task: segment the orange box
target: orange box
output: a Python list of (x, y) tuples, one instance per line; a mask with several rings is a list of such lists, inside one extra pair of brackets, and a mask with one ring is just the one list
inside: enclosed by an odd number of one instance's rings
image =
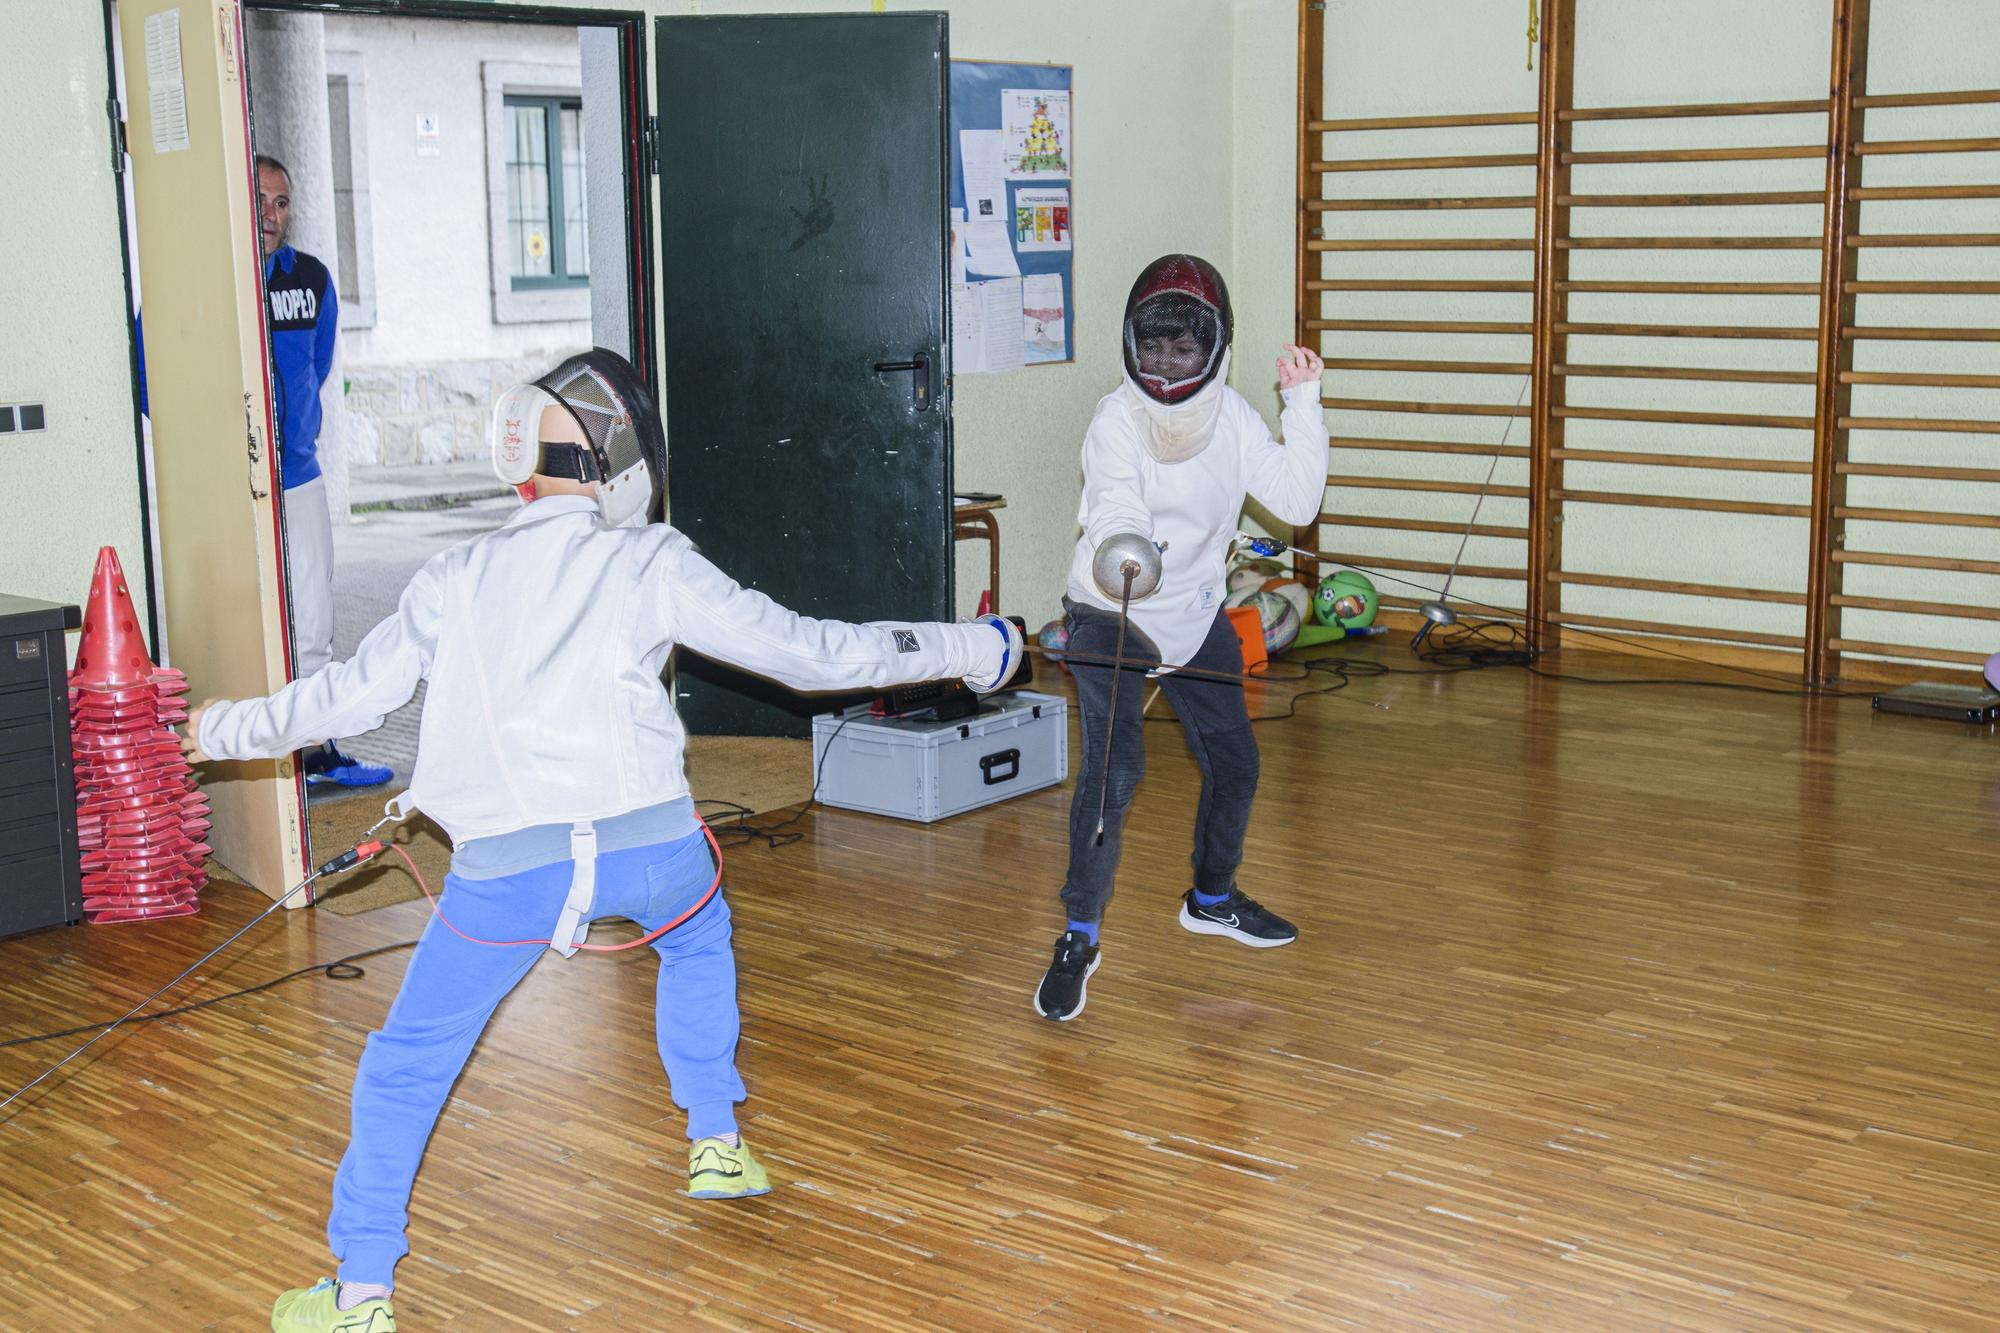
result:
[(1245, 670), (1249, 671), (1266, 663), (1268, 658), (1265, 646), (1260, 612), (1253, 606), (1239, 606), (1225, 609), (1241, 644)]

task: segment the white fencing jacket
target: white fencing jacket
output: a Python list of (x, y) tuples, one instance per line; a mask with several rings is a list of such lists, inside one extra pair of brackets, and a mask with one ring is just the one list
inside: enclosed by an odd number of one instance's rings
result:
[(1066, 589), (1071, 600), (1113, 610), (1119, 605), (1097, 588), (1090, 569), (1098, 545), (1117, 532), (1136, 532), (1165, 547), (1158, 590), (1131, 605), (1131, 621), (1152, 639), (1167, 666), (1184, 665), (1199, 649), (1224, 601), (1228, 545), (1237, 532), (1246, 495), (1255, 498), (1282, 522), (1302, 526), (1319, 516), (1326, 487), (1329, 447), (1317, 379), (1286, 390), (1281, 421), (1284, 443), (1274, 440), (1258, 411), (1234, 389), (1225, 388), (1210, 444), (1183, 462), (1159, 463), (1147, 449), (1141, 434), (1146, 428), (1120, 389), (1100, 400), (1081, 450), (1084, 481), (1078, 520), (1081, 528)]
[(806, 692), (873, 686), (998, 673), (1006, 642), (985, 624), (856, 624), (802, 617), (737, 584), (697, 553), (685, 535), (663, 524), (612, 530), (588, 496), (553, 496), (526, 505), (501, 528), (437, 554), (412, 578), (396, 612), (371, 631), (353, 655), (262, 699), (217, 703), (204, 716), (198, 741), (217, 760), (272, 757), (327, 736), (358, 735), (374, 728), (428, 679), (418, 755), (406, 802), (425, 810), (458, 843), (542, 824), (604, 819), (687, 795), (683, 727), (660, 676), (677, 644)]

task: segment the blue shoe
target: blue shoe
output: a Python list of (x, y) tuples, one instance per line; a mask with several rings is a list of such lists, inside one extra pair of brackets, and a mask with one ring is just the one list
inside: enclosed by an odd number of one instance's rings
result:
[(360, 762), (340, 752), (330, 740), (322, 746), (302, 751), (302, 767), (308, 786), (331, 784), (348, 787), (367, 787), (385, 784), (393, 778), (394, 770), (387, 766)]

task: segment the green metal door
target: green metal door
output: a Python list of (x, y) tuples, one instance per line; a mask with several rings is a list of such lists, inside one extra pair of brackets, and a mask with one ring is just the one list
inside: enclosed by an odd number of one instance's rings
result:
[[(664, 408), (668, 432), (668, 518), (727, 574), (803, 614), (849, 620), (949, 618), (952, 612), (951, 422), (947, 391), (947, 25), (943, 14), (679, 17), (657, 20)], [(677, 661), (676, 699), (691, 733), (806, 735), (810, 715), (833, 706), (826, 697), (802, 697), (682, 651)]]

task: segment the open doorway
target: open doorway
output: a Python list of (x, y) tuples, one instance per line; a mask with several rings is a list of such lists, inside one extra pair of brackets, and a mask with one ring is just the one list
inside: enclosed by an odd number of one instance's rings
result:
[[(286, 190), (285, 235), (263, 228), (266, 302), (276, 411), (312, 439), (310, 484), (284, 483), (292, 636), (299, 675), (351, 655), (369, 630), (391, 613), (414, 571), (444, 548), (502, 524), (519, 502), (491, 471), (487, 430), (498, 396), (576, 352), (602, 345), (627, 356), (652, 380), (640, 268), (648, 245), (635, 96), (644, 85), (637, 19), (504, 10), (473, 20), (415, 6), (302, 7), (248, 4), (245, 42), (254, 151), (284, 164), (269, 188)], [(424, 696), (418, 695), (365, 737), (331, 737), (332, 754), (306, 757), (311, 844), (343, 847), (411, 777)], [(292, 293), (302, 254), (324, 266), (329, 307)], [(282, 345), (310, 314), (332, 350), (316, 362)], [(317, 388), (317, 423), (291, 407)], [(307, 454), (280, 431), (288, 466)]]

